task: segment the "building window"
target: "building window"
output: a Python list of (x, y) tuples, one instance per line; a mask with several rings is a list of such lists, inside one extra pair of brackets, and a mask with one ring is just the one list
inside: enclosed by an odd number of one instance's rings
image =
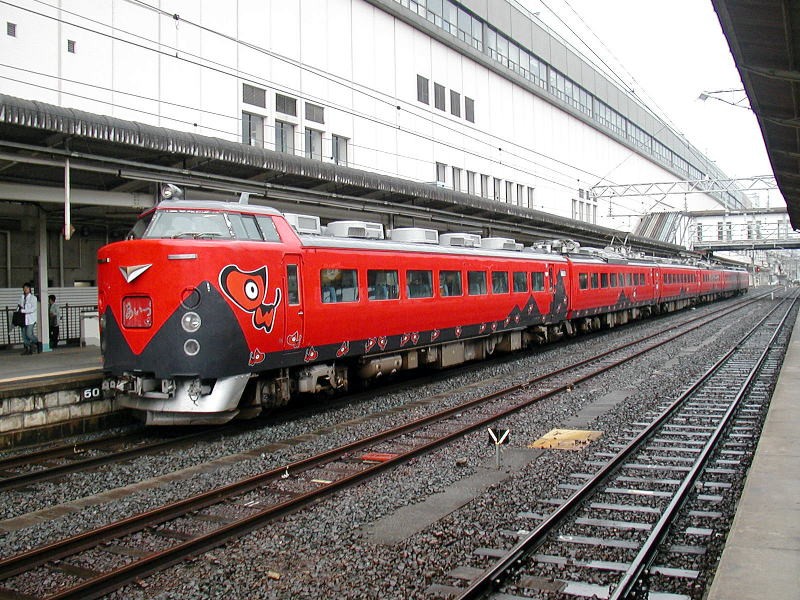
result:
[(276, 94), (276, 111), (285, 114), (293, 116), (297, 116), (297, 103), (296, 99), (280, 94)]
[(67, 49), (68, 53), (75, 53), (76, 51), (76, 44), (75, 40), (67, 40)]
[(446, 182), (446, 164), (437, 162), (436, 165), (436, 183), (440, 186), (444, 186)]
[(294, 152), (294, 125), (292, 124), (276, 120), (275, 125), (275, 151), (293, 154)]
[(461, 169), (456, 167), (452, 167), (453, 189), (458, 192), (462, 191), (461, 190)]
[(324, 124), (324, 107), (310, 103), (306, 102), (305, 105), (305, 117), (306, 119), (317, 123)]
[(696, 233), (697, 238), (696, 236), (697, 241), (702, 241), (703, 239), (703, 225), (699, 223), (697, 224)]
[(529, 208), (533, 208), (535, 204), (534, 202), (535, 188), (533, 187), (528, 187), (527, 192), (527, 207)]
[(444, 111), (446, 110), (445, 99), (445, 87), (437, 83), (434, 83), (434, 98), (435, 108)]
[(506, 192), (505, 199), (509, 204), (513, 204), (514, 200), (513, 191), (514, 185), (512, 182), (506, 181)]
[(719, 221), (721, 222), (717, 222), (717, 240), (719, 241), (723, 241), (724, 237), (724, 226), (723, 222)]
[(247, 84), (243, 84), (243, 91), (242, 98), (244, 103), (265, 108), (266, 108), (266, 93), (264, 90)]
[(332, 159), (335, 164), (347, 166), (348, 162), (348, 153), (347, 151), (348, 139), (338, 135), (332, 135)]
[(457, 117), (461, 116), (460, 94), (452, 90), (450, 92), (451, 114)]
[(305, 131), (305, 157), (316, 160), (322, 160), (322, 133), (316, 130), (307, 128)]
[(264, 117), (244, 112), (242, 114), (242, 143), (248, 145), (262, 147), (264, 146)]
[(518, 206), (523, 206), (524, 200), (524, 186), (521, 184), (517, 184), (517, 202), (516, 202)]
[(494, 196), (494, 200), (501, 201), (502, 193), (502, 180), (498, 178), (494, 178), (493, 192)]
[(481, 174), (480, 178), (481, 184), (480, 195), (485, 198), (490, 198), (489, 179), (489, 175)]
[(418, 101), (425, 104), (429, 104), (429, 80), (421, 75), (417, 75), (417, 97)]
[(475, 194), (476, 188), (476, 172), (467, 171), (466, 175), (467, 181), (467, 193), (473, 195)]
[(465, 116), (466, 120), (473, 123), (475, 122), (474, 105), (474, 100), (470, 98), (465, 96), (464, 100), (465, 104)]
[(17, 24), (11, 22), (7, 22), (7, 35), (12, 37), (16, 37)]

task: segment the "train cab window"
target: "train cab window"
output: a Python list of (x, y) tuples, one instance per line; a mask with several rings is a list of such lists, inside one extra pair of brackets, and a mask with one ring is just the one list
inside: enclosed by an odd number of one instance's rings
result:
[(399, 280), (398, 271), (394, 270), (367, 270), (368, 300), (390, 300), (399, 298)]
[(357, 271), (348, 269), (322, 269), (320, 273), (321, 293), (321, 301), (324, 303), (357, 302), (359, 298), (358, 291), (358, 286)]
[(528, 291), (528, 285), (527, 276), (526, 272), (513, 272), (513, 292), (518, 293), (523, 293)]
[(487, 293), (486, 273), (482, 271), (468, 271), (467, 275), (468, 277), (468, 291), (469, 295), (483, 295)]
[(443, 297), (458, 296), (462, 296), (462, 280), (461, 271), (439, 271), (439, 285), (440, 295)]
[(149, 226), (142, 237), (147, 239), (160, 238), (166, 238), (177, 239), (181, 238), (198, 239), (224, 239), (229, 241), (233, 236), (223, 213), (216, 211), (157, 210)]
[(254, 216), (231, 213), (228, 216), (230, 222), (236, 239), (243, 240), (248, 240), (261, 241), (262, 238)]
[(604, 288), (608, 288), (609, 286), (609, 278), (608, 273), (602, 273), (601, 276), (601, 287)]
[(408, 298), (428, 298), (433, 297), (432, 275), (432, 271), (424, 270), (409, 270), (406, 274), (406, 279)]
[(274, 222), (272, 218), (267, 216), (257, 216), (256, 219), (264, 241), (273, 242), (279, 242), (281, 241)]
[(298, 265), (291, 264), (286, 266), (287, 286), (287, 301), (289, 305), (299, 305), (300, 303), (299, 281), (298, 272)]
[(610, 276), (610, 287), (617, 287), (617, 274), (615, 273), (611, 273)]
[[(531, 272), (532, 291), (542, 291), (545, 289), (544, 278), (544, 272)], [(586, 273), (583, 273), (578, 276), (583, 278), (584, 284), (586, 283)], [(581, 289), (585, 289), (585, 286), (584, 287)]]
[(591, 276), (591, 285), (592, 289), (596, 289), (599, 288), (599, 280), (598, 273), (592, 273)]
[(491, 276), (492, 278), (492, 293), (496, 294), (505, 293), (509, 292), (508, 276), (508, 272), (492, 272)]

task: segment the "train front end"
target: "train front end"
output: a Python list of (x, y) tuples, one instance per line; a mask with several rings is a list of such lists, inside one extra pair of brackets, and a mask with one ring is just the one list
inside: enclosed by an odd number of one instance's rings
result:
[(280, 352), (280, 337), (274, 330), (282, 325), (281, 312), (280, 263), (284, 248), (276, 228), (276, 211), (258, 207), (241, 208), (236, 203), (164, 201), (141, 217), (126, 240), (106, 245), (98, 251), (98, 290), (105, 391), (116, 398), (120, 406), (134, 410), (149, 425), (221, 424), (240, 414), (240, 401), (254, 370), (252, 347), (265, 356)]

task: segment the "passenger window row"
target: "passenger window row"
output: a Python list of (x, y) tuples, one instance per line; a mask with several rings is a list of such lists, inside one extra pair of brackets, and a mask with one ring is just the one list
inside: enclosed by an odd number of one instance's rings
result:
[[(433, 298), (436, 288), (434, 284), (434, 270), (406, 270), (403, 279), (399, 270), (389, 270), (371, 269), (366, 271), (366, 290), (368, 300), (395, 300), (399, 298), (401, 289), (405, 289), (405, 297), (410, 299)], [(360, 298), (359, 289), (359, 274), (357, 269), (322, 269), (320, 273), (321, 303), (357, 302)], [(545, 291), (545, 272), (530, 272), (530, 280), (526, 271), (513, 271), (510, 281), (508, 271), (491, 271), (491, 294), (521, 293)], [(438, 297), (463, 296), (463, 272), (459, 270), (438, 270)], [(467, 294), (473, 296), (488, 294), (487, 281), (487, 271), (476, 271), (470, 270), (466, 272)]]
[(693, 283), (695, 279), (694, 278), (694, 274), (690, 273), (665, 273), (664, 278), (664, 283), (668, 284), (681, 283)]
[(641, 285), (645, 285), (646, 281), (645, 273), (641, 272), (611, 273), (606, 272), (600, 273), (596, 272), (590, 273), (583, 272), (578, 274), (579, 285), (579, 289), (583, 290), (588, 289), (612, 288)]

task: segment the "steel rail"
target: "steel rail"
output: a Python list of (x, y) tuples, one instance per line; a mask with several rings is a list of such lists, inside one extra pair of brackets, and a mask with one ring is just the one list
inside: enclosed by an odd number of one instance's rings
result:
[(696, 481), (705, 467), (724, 432), (767, 358), (775, 341), (781, 332), (794, 306), (798, 302), (795, 298), (776, 327), (775, 331), (751, 369), (721, 421), (703, 448), (691, 470), (685, 477), (672, 500), (653, 528), (650, 534), (611, 596), (609, 600), (622, 600), (630, 596), (640, 584), (641, 579), (656, 557), (659, 547), (680, 510), (688, 498)]
[(673, 412), (678, 408), (727, 362), (740, 346), (756, 333), (763, 323), (780, 307), (780, 302), (739, 340), (734, 347), (714, 364), (660, 414), (624, 448), (589, 479), (532, 531), (513, 546), (506, 555), (475, 579), (462, 594), (458, 596), (458, 600), (473, 600), (486, 597), (494, 591), (523, 559), (541, 545), (555, 529), (590, 497), (601, 484), (606, 480), (663, 424), (668, 420)]

